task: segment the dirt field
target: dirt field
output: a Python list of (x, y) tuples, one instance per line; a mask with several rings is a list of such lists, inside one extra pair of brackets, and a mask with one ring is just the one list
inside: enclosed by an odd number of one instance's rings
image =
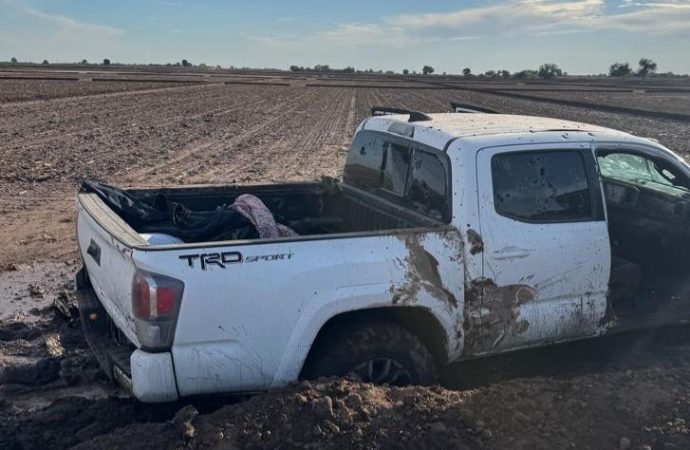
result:
[[(516, 88), (511, 84), (447, 81), (441, 85), (404, 79), (241, 74), (206, 77), (199, 83), (184, 83), (179, 73), (166, 82), (164, 75), (107, 73), (86, 76), (130, 80), (126, 81), (79, 81), (13, 79), (0, 75), (0, 448), (134, 448), (169, 447), (228, 448), (322, 447), (327, 448), (690, 448), (690, 332), (682, 327), (492, 359), (451, 368), (444, 376), (444, 388), (378, 388), (346, 381), (307, 383), (249, 399), (212, 399), (162, 406), (140, 405), (101, 378), (76, 325), (57, 315), (51, 306), (55, 297), (71, 295), (71, 273), (77, 266), (74, 236), (74, 195), (80, 181), (88, 177), (120, 185), (153, 185), (200, 183), (257, 183), (339, 176), (354, 128), (374, 104), (435, 112), (448, 111), (453, 100), (507, 112), (558, 117), (612, 127), (654, 138), (689, 159), (690, 121), (655, 117), (644, 112), (612, 113), (600, 105), (613, 104), (646, 111), (690, 113), (690, 94), (653, 92), (670, 83), (636, 85), (635, 92), (582, 92), (610, 88), (610, 82), (529, 84), (531, 99), (508, 97), (495, 89)], [(591, 107), (541, 102), (538, 97), (587, 102)], [(675, 90), (690, 89), (688, 82), (669, 86)]]

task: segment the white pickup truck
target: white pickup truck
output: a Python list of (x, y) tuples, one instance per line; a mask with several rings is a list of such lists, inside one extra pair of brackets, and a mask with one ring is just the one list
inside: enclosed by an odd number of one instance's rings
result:
[[(356, 375), (365, 381), (396, 384), (433, 383), (439, 367), (459, 360), (690, 319), (690, 167), (681, 158), (651, 140), (592, 125), (538, 117), (477, 113), (434, 114), (378, 109), (356, 131), (341, 181), (251, 186), (184, 186), (161, 189), (125, 189), (109, 197), (98, 190), (84, 189), (78, 194), (77, 234), (83, 266), (76, 276), (77, 295), (86, 336), (106, 372), (144, 402), (171, 401), (183, 396), (222, 392), (250, 392), (279, 387), (297, 379), (331, 375)], [(148, 243), (144, 233), (151, 230), (122, 212), (135, 203), (163, 211), (160, 202), (180, 204), (188, 212), (220, 211), (246, 192), (260, 198), (278, 220), (290, 224), (307, 217), (319, 224), (296, 235), (267, 239), (229, 233), (162, 244)]]

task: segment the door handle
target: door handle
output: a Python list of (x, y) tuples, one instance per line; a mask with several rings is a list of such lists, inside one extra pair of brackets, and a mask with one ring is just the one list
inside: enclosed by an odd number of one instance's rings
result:
[(517, 247), (510, 246), (494, 251), (492, 254), (492, 258), (496, 260), (500, 260), (515, 259), (524, 258), (530, 255), (533, 252), (529, 249), (525, 249)]

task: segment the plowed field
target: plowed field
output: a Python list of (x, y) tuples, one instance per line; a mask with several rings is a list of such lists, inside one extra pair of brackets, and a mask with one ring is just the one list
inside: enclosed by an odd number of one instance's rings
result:
[[(656, 139), (689, 159), (690, 121), (653, 116), (650, 111), (690, 112), (687, 94), (577, 92), (588, 88), (580, 82), (569, 86), (574, 92), (548, 92), (549, 84), (537, 86), (548, 91), (528, 91), (533, 98), (516, 98), (495, 92), (496, 84), (456, 82), (456, 88), (408, 80), (347, 77), (343, 80), (298, 76), (204, 77), (203, 83), (183, 83), (179, 74), (169, 81), (142, 81), (144, 76), (107, 74), (131, 81), (0, 80), (0, 448), (144, 448), (170, 447), (211, 448), (530, 448), (690, 448), (690, 332), (682, 328), (635, 334), (614, 340), (576, 344), (454, 367), (444, 375), (444, 387), (398, 389), (331, 380), (303, 384), (250, 399), (207, 399), (162, 406), (140, 405), (101, 377), (76, 325), (59, 316), (51, 306), (55, 297), (71, 295), (71, 274), (78, 264), (74, 236), (74, 194), (82, 179), (98, 179), (118, 185), (147, 186), (198, 183), (258, 183), (340, 176), (353, 130), (375, 104), (431, 112), (449, 111), (451, 100), (487, 107), (502, 112), (549, 116), (599, 124)], [(600, 106), (607, 103), (645, 111), (617, 113)], [(577, 106), (552, 101), (561, 99), (587, 103)], [(223, 84), (240, 80), (250, 84)]]

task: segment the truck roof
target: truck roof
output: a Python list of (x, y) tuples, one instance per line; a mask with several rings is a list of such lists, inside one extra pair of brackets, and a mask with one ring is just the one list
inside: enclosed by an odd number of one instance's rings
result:
[(450, 139), (518, 133), (574, 132), (596, 133), (619, 137), (633, 137), (627, 133), (612, 129), (589, 124), (559, 119), (521, 115), (499, 114), (435, 113), (426, 115), (432, 120), (409, 122), (409, 115), (402, 114), (375, 116), (368, 119), (365, 123), (363, 128), (372, 130), (398, 132), (391, 129), (391, 125), (396, 124), (395, 130), (414, 130), (414, 140), (436, 147), (442, 148)]

